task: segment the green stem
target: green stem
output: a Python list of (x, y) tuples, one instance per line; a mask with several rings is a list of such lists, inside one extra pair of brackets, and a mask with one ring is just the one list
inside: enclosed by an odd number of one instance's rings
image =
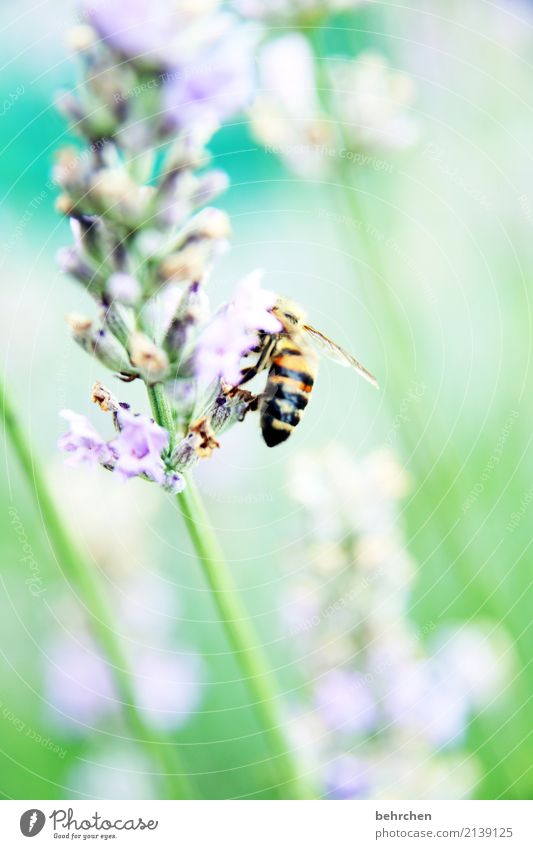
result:
[[(243, 677), (244, 684), (248, 687), (259, 724), (266, 738), (281, 785), (291, 798), (308, 799), (313, 797), (313, 792), (304, 780), (290, 751), (290, 746), (283, 729), (283, 716), (278, 706), (280, 699), (274, 677), (260, 648), (257, 637), (245, 610), (224, 556), (193, 480), (188, 478), (186, 487), (177, 497), (188, 532), (212, 593), (212, 597)], [(172, 415), (161, 384), (147, 388), (153, 413), (158, 423), (165, 427), (173, 425)]]
[(168, 798), (192, 798), (188, 780), (179, 761), (176, 744), (159, 738), (146, 724), (136, 703), (135, 695), (131, 684), (132, 674), (113, 625), (114, 617), (92, 564), (84, 556), (72, 539), (63, 522), (42, 471), (34, 455), (4, 386), (0, 383), (0, 391), (2, 398), (2, 411), (5, 430), (31, 489), (41, 515), (49, 542), (56, 558), (67, 576), (76, 586), (90, 615), (89, 620), (93, 633), (110, 666), (124, 719), (135, 741), (144, 747), (150, 758), (162, 770), (159, 774), (165, 782)]

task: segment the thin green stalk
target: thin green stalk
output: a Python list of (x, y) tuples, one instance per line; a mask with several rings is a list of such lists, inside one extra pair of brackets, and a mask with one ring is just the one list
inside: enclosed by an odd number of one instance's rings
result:
[[(290, 746), (283, 729), (283, 717), (279, 705), (280, 698), (273, 675), (259, 646), (257, 637), (248, 617), (194, 481), (189, 477), (185, 488), (177, 497), (188, 532), (212, 593), (213, 600), (243, 676), (243, 680), (250, 693), (257, 718), (270, 750), (281, 786), (291, 798), (308, 799), (313, 797), (313, 792), (301, 776), (298, 766), (290, 751)], [(173, 426), (172, 415), (162, 385), (148, 387), (153, 414), (159, 424), (167, 428)]]
[(0, 383), (0, 392), (2, 396), (2, 411), (5, 430), (31, 489), (44, 523), (46, 533), (55, 556), (68, 578), (75, 584), (90, 614), (89, 623), (95, 637), (109, 664), (119, 698), (123, 717), (135, 741), (144, 747), (151, 760), (159, 765), (169, 798), (192, 798), (189, 783), (179, 759), (175, 743), (161, 739), (147, 726), (136, 703), (135, 695), (131, 685), (132, 675), (119, 640), (113, 626), (114, 618), (94, 568), (74, 542), (64, 524), (42, 471), (32, 450), (4, 386)]

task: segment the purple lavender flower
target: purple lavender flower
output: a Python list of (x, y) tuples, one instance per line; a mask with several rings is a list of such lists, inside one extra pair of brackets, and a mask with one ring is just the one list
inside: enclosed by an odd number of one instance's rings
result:
[(238, 19), (230, 14), (218, 13), (219, 0), (199, 0), (195, 3), (177, 4), (162, 0), (153, 0), (149, 4), (143, 0), (85, 0), (84, 5), (87, 16), (100, 35), (112, 48), (136, 63), (162, 72), (163, 98), (168, 123), (171, 129), (189, 127), (197, 123), (219, 123), (247, 105), (252, 98), (254, 74), (252, 49), (255, 39), (250, 28), (239, 24)]
[(368, 798), (371, 786), (368, 774), (368, 766), (362, 759), (347, 755), (339, 758), (329, 765), (326, 775), (326, 783), (328, 794), (331, 798), (345, 800)]
[(237, 289), (232, 303), (219, 311), (211, 323), (202, 334), (199, 341), (196, 356), (196, 372), (199, 379), (207, 383), (220, 377), (232, 385), (239, 381), (241, 374), (240, 363), (242, 356), (256, 344), (258, 331), (273, 333), (281, 331), (281, 324), (270, 311), (276, 301), (276, 295), (261, 288), (260, 284), (262, 275), (262, 271), (255, 271), (242, 280)]
[(146, 416), (133, 414), (126, 410), (122, 409), (116, 414), (120, 428), (120, 433), (111, 444), (117, 457), (114, 469), (116, 473), (125, 479), (141, 475), (146, 475), (157, 483), (162, 486), (167, 482), (161, 457), (162, 453), (168, 445), (169, 439), (167, 431), (152, 420)]
[(111, 673), (107, 665), (98, 653), (95, 647), (86, 635), (81, 635), (81, 641), (62, 639), (56, 641), (50, 646), (47, 656), (49, 663), (46, 668), (46, 682), (47, 700), (62, 723), (75, 726), (94, 726), (107, 714), (116, 712), (116, 698)]
[(100, 436), (96, 430), (86, 417), (69, 410), (64, 410), (59, 414), (69, 422), (70, 428), (68, 432), (61, 437), (58, 443), (60, 449), (70, 454), (69, 465), (94, 465), (110, 463), (114, 461), (115, 455), (112, 449)]
[(326, 724), (333, 730), (337, 731), (361, 733), (370, 731), (375, 727), (377, 720), (377, 713), (376, 706), (364, 677), (356, 672), (350, 672), (339, 669), (328, 671), (319, 684), (316, 691), (316, 700), (318, 708)]
[(152, 67), (163, 68), (174, 65), (176, 53), (173, 49), (181, 31), (195, 18), (199, 18), (212, 10), (218, 4), (216, 0), (212, 2), (198, 3), (198, 10), (194, 12), (194, 4), (189, 4), (181, 11), (178, 3), (170, 3), (166, 0), (153, 0), (149, 3), (144, 0), (83, 0), (82, 6), (87, 17), (102, 38), (113, 48), (130, 59), (139, 61)]
[[(93, 726), (118, 712), (119, 700), (108, 665), (102, 657), (87, 634), (81, 632), (75, 640), (63, 638), (56, 641), (50, 648), (48, 654), (51, 663), (47, 667), (46, 684), (48, 701), (63, 723), (74, 726)], [(195, 656), (172, 654), (168, 652), (145, 646), (136, 648), (132, 666), (133, 682), (139, 705), (146, 713), (153, 724), (161, 728), (171, 729), (180, 727), (197, 708), (201, 697), (199, 681), (201, 671), (199, 661)]]
[(277, 299), (276, 294), (261, 288), (261, 282), (264, 274), (263, 270), (256, 270), (245, 277), (238, 286), (233, 299), (232, 304), (242, 325), (248, 330), (261, 330), (268, 333), (276, 333), (282, 331), (282, 326), (278, 319), (270, 312)]
[(168, 124), (174, 128), (180, 128), (213, 123), (217, 124), (227, 119), (251, 103), (254, 89), (254, 69), (252, 51), (252, 40), (246, 28), (236, 28), (227, 37), (221, 40), (218, 44), (176, 73), (170, 76), (165, 85), (164, 94), (164, 103)]
[(244, 330), (231, 312), (227, 309), (217, 315), (200, 337), (195, 360), (197, 378), (207, 384), (217, 379), (221, 376), (229, 383), (233, 385), (238, 383), (241, 375), (240, 362), (243, 354), (255, 344), (255, 338), (253, 334)]

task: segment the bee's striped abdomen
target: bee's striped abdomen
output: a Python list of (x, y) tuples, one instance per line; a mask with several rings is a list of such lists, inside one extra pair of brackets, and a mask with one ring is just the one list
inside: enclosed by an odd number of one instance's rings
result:
[(267, 446), (272, 447), (286, 440), (299, 422), (306, 406), (313, 386), (316, 373), (317, 358), (313, 351), (307, 349), (303, 350), (296, 346), (294, 339), (279, 339), (269, 372), (266, 388), (260, 408), (262, 434)]

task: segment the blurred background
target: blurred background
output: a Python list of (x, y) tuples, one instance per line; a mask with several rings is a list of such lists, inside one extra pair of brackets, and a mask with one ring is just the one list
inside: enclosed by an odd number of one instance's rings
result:
[[(380, 392), (325, 361), (305, 421), (289, 442), (272, 451), (263, 444), (253, 416), (224, 437), (223, 450), (197, 470), (199, 486), (285, 697), (289, 733), (313, 777), (327, 785), (333, 765), (350, 773), (330, 794), (346, 796), (531, 798), (531, 549), (531, 512), (533, 505), (530, 276), (533, 269), (533, 173), (531, 156), (533, 8), (529, 3), (432, 0), (405, 6), (375, 2), (331, 18), (320, 34), (320, 51), (344, 57), (375, 50), (414, 81), (414, 95), (406, 110), (418, 129), (411, 145), (350, 166), (358, 211), (338, 192), (339, 179), (319, 174), (300, 178), (252, 135), (246, 115), (219, 130), (212, 147), (215, 164), (230, 173), (231, 187), (218, 204), (232, 215), (232, 250), (220, 260), (210, 285), (214, 303), (224, 300), (238, 279), (257, 266), (266, 269), (265, 285), (305, 305), (312, 322), (361, 359), (380, 378)], [(70, 240), (68, 224), (56, 215), (50, 172), (54, 150), (69, 137), (52, 103), (57, 90), (76, 86), (76, 67), (65, 46), (65, 33), (74, 16), (71, 3), (4, 0), (0, 12), (3, 93), (0, 105), (2, 193), (1, 311), (2, 365), (29, 433), (75, 535), (86, 545), (114, 603), (117, 630), (136, 659), (139, 693), (148, 717), (176, 739), (202, 796), (220, 798), (272, 795), (267, 759), (232, 658), (172, 497), (134, 480), (124, 487), (104, 473), (65, 468), (55, 446), (62, 427), (57, 411), (65, 406), (92, 416), (89, 390), (96, 379), (123, 389), (71, 343), (64, 321), (66, 311), (87, 311), (86, 295), (56, 269), (55, 253)], [(7, 443), (1, 487), (0, 790), (4, 798), (149, 797), (158, 794), (152, 768), (119, 723), (107, 674), (86, 634), (83, 604), (51, 555), (45, 527)], [(365, 644), (340, 648), (361, 612), (356, 584), (333, 585), (354, 566), (351, 559), (316, 566), (316, 543), (332, 542), (332, 530), (317, 528), (324, 497), (312, 491), (343, 486), (332, 472), (355, 482), (337, 500), (357, 498), (359, 543), (376, 535), (360, 511), (385, 508), (394, 525), (394, 554), (385, 558), (390, 580), (381, 591), (398, 597), (411, 654), (439, 666), (430, 688), (393, 656), (381, 667), (365, 654)], [(404, 706), (377, 722), (350, 723), (362, 711), (360, 698), (345, 722), (329, 710), (335, 699), (320, 689), (341, 657), (387, 699), (393, 691)], [(431, 699), (451, 727), (416, 744), (405, 714)], [(360, 760), (377, 780), (343, 795)], [(324, 614), (324, 606), (348, 593), (350, 615)], [(374, 593), (373, 640), (387, 621)], [(142, 394), (127, 386), (127, 397), (143, 409)], [(361, 692), (352, 680), (344, 705)]]

